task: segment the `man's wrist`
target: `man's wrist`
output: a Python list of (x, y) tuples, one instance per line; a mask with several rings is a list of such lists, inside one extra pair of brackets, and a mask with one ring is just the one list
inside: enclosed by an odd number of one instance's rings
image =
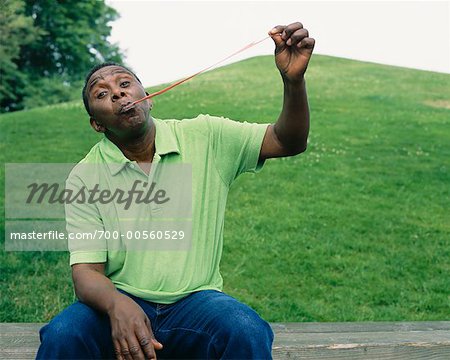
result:
[(302, 77), (296, 80), (283, 79), (284, 91), (285, 95), (293, 95), (291, 96), (303, 95), (306, 89), (306, 84), (305, 79), (302, 75)]
[(126, 296), (119, 292), (120, 291), (115, 290), (113, 294), (109, 300), (108, 304), (106, 306), (106, 311), (109, 316), (114, 310), (115, 306), (122, 296)]

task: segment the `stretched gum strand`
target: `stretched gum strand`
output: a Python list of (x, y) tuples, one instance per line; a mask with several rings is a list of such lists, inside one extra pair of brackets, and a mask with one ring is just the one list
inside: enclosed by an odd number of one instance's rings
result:
[[(124, 107), (123, 111), (127, 111), (134, 107), (136, 104), (164, 93), (181, 84), (204, 72), (238, 54), (262, 42), (271, 37), (270, 35), (258, 41), (254, 41), (219, 61), (193, 74), (174, 83), (169, 86), (146, 96)], [(276, 35), (275, 33), (271, 35)]]

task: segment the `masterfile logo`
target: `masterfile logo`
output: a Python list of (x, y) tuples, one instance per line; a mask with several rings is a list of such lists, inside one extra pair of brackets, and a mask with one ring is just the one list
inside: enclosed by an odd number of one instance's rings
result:
[(6, 212), (5, 233), (5, 247), (7, 251), (29, 251), (106, 250), (136, 251), (149, 250), (185, 250), (190, 247), (192, 230), (192, 168), (190, 164), (152, 164), (152, 171), (148, 174), (135, 167), (127, 167), (122, 164), (5, 164), (5, 208)]
[(121, 188), (117, 188), (113, 191), (107, 189), (99, 190), (99, 184), (95, 184), (92, 189), (82, 186), (77, 192), (71, 189), (63, 188), (57, 183), (50, 184), (46, 183), (39, 184), (35, 182), (27, 186), (30, 190), (29, 196), (27, 197), (26, 202), (28, 204), (34, 202), (41, 204), (46, 201), (50, 204), (60, 203), (61, 204), (71, 204), (75, 202), (79, 204), (87, 203), (92, 204), (98, 203), (103, 204), (107, 204), (115, 202), (118, 204), (123, 204), (125, 210), (128, 210), (133, 202), (140, 204), (149, 204), (153, 202), (162, 205), (170, 200), (165, 189), (157, 189), (157, 182), (152, 182), (150, 186), (147, 181), (135, 180), (129, 190), (125, 190)]

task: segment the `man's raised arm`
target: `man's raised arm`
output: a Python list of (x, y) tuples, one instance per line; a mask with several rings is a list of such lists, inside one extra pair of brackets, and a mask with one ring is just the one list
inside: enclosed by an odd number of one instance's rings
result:
[(306, 150), (309, 130), (309, 111), (304, 76), (311, 56), (314, 48), (315, 40), (309, 37), (308, 31), (304, 29), (302, 23), (294, 23), (287, 26), (281, 25), (275, 27), (269, 33), (275, 44), (275, 61), (281, 75), (284, 85), (284, 98), (282, 111), (276, 123), (268, 127), (262, 145), (260, 155), (260, 160), (276, 157), (290, 156), (298, 154)]

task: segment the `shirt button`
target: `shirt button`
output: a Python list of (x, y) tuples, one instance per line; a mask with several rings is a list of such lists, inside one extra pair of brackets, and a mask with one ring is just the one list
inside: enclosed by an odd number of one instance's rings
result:
[(130, 168), (134, 169), (135, 165), (134, 167), (134, 164), (130, 164)]

